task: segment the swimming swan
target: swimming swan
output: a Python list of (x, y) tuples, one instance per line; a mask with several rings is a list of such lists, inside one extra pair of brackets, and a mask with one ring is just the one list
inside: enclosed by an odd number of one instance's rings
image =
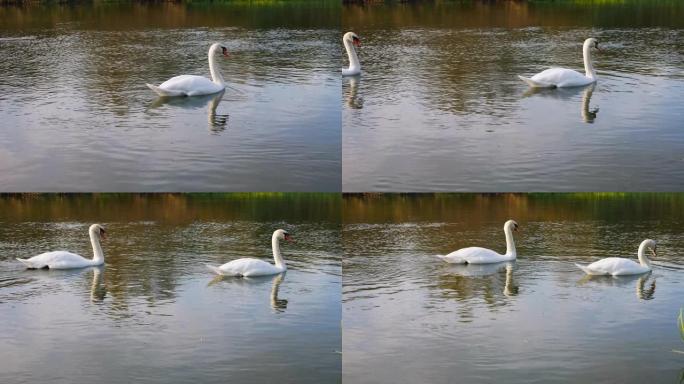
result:
[(343, 37), (343, 43), (345, 47), (348, 57), (349, 61), (349, 68), (342, 68), (342, 76), (350, 76), (357, 75), (361, 73), (361, 66), (354, 46), (360, 46), (360, 39), (355, 33), (351, 32), (347, 32)]
[(290, 235), (286, 230), (278, 229), (272, 234), (272, 248), (275, 265), (269, 263), (258, 259), (250, 258), (244, 258), (231, 261), (218, 267), (206, 264), (209, 269), (218, 274), (226, 276), (242, 276), (246, 277), (270, 275), (277, 274), (283, 272), (287, 269), (285, 262), (281, 255), (280, 250), (279, 241), (284, 240), (289, 242), (293, 241)]
[(225, 89), (225, 82), (220, 72), (215, 56), (219, 49), (222, 51), (223, 56), (227, 57), (228, 53), (226, 47), (222, 46), (218, 43), (215, 43), (210, 46), (208, 53), (209, 66), (212, 79), (210, 81), (207, 77), (192, 75), (184, 75), (176, 76), (168, 80), (157, 86), (147, 83), (146, 85), (160, 96), (194, 96), (211, 94), (219, 92)]
[(585, 266), (578, 264), (574, 264), (586, 273), (590, 275), (610, 275), (614, 276), (642, 274), (652, 270), (650, 261), (645, 254), (645, 250), (648, 248), (655, 258), (657, 257), (656, 246), (656, 241), (649, 239), (645, 239), (640, 245), (638, 249), (638, 257), (639, 263), (629, 259), (616, 257), (605, 258)]
[(584, 86), (596, 82), (597, 77), (591, 61), (591, 47), (598, 49), (598, 41), (593, 38), (587, 38), (583, 45), (583, 55), (585, 71), (585, 75), (573, 70), (564, 68), (551, 68), (543, 71), (529, 78), (517, 76), (531, 87), (540, 88), (569, 87)]
[(505, 254), (502, 255), (492, 250), (479, 247), (471, 247), (460, 249), (444, 256), (438, 255), (439, 258), (449, 263), (462, 264), (482, 264), (497, 263), (507, 261), (515, 260), (517, 256), (512, 231), (517, 231), (519, 225), (513, 220), (508, 220), (504, 225), (504, 229), (507, 249)]
[(101, 239), (106, 239), (106, 230), (99, 224), (94, 224), (89, 227), (89, 234), (94, 254), (93, 259), (87, 259), (77, 254), (64, 251), (58, 251), (48, 252), (26, 259), (16, 258), (21, 262), (29, 269), (65, 269), (82, 268), (92, 266), (96, 266), (104, 264), (104, 257), (100, 242)]

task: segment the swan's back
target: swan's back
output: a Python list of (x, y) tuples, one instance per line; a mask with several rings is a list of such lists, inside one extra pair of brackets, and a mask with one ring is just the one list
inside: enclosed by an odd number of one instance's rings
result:
[(53, 251), (37, 255), (28, 259), (17, 259), (29, 268), (35, 269), (39, 269), (47, 267), (51, 269), (64, 269), (79, 268), (94, 265), (92, 261), (84, 258), (82, 256), (66, 251)]
[(469, 247), (467, 248), (463, 248), (444, 256), (439, 257), (444, 260), (451, 263), (463, 264), (467, 263), (472, 264), (483, 264), (507, 261), (511, 259), (492, 250), (480, 247)]
[(242, 259), (234, 260), (220, 266), (219, 269), (223, 275), (230, 276), (243, 276), (247, 277), (251, 276), (272, 275), (283, 271), (283, 269), (277, 267), (267, 262), (258, 259), (248, 258), (244, 258)]
[(211, 80), (205, 77), (193, 75), (179, 75), (181, 76), (176, 76), (166, 81), (159, 86), (164, 91), (181, 95), (193, 96), (198, 95), (211, 94), (219, 92), (224, 89), (224, 87), (211, 81)]
[(557, 87), (567, 87), (587, 85), (596, 81), (574, 70), (563, 68), (550, 68), (539, 73), (531, 77), (532, 81), (539, 83), (551, 84)]
[(611, 257), (609, 258), (605, 258), (595, 262), (585, 267), (580, 267), (587, 273), (593, 275), (626, 275), (644, 273), (650, 270), (650, 269), (630, 259), (615, 257)]

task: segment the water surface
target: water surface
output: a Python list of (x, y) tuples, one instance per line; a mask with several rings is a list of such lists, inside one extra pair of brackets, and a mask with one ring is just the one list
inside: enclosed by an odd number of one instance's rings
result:
[[(220, 4), (161, 4), (149, 5), (117, 3), (59, 6), (0, 7), (0, 71), (4, 76), (0, 89), (0, 118), (3, 122), (0, 139), (0, 182), (3, 191), (136, 191), (334, 191), (340, 188), (341, 156), (339, 50), (339, 3), (297, 1), (272, 5)], [(229, 88), (222, 94), (204, 97), (159, 99), (144, 83), (159, 84), (173, 76), (184, 74), (209, 76), (207, 52), (212, 42), (221, 42), (230, 51), (230, 58), (217, 60)]]
[[(684, 195), (655, 196), (639, 195), (609, 197), (589, 196), (508, 195), (428, 196), (365, 197), (346, 196), (343, 236), (344, 257), (343, 262), (343, 382), (348, 383), (494, 383), (574, 383), (579, 382), (680, 383), (683, 372), (682, 355), (672, 351), (684, 349), (676, 321), (684, 301), (681, 294), (684, 283)], [(617, 256), (635, 258), (639, 242), (650, 237), (658, 241), (658, 256), (651, 274), (633, 277), (587, 277), (573, 263), (588, 263), (604, 257)], [(434, 257), (467, 246), (482, 246), (505, 252), (503, 224), (508, 218), (515, 218), (522, 229), (515, 234), (518, 256), (516, 262), (481, 266), (449, 265)]]
[[(353, 30), (363, 39), (359, 54), (364, 70), (360, 77), (343, 79), (343, 189), (348, 192), (383, 191), (679, 191), (684, 183), (684, 135), (681, 129), (684, 91), (683, 6), (679, 1), (630, 1), (619, 4), (581, 4), (550, 2), (459, 2), (439, 5), (419, 4), (379, 6), (346, 5), (343, 9), (343, 30)], [(582, 42), (589, 37), (598, 38), (601, 51), (593, 53), (599, 80), (595, 87), (532, 92), (516, 75), (530, 76), (554, 65), (583, 71)]]
[[(0, 381), (4, 383), (106, 383), (133, 382), (148, 383), (227, 382), (338, 383), (341, 373), (340, 289), (341, 285), (339, 219), (339, 197), (236, 198), (171, 196), (10, 197), (0, 198), (0, 344)], [(105, 267), (66, 271), (26, 270), (13, 258), (30, 256), (49, 250), (65, 249), (92, 256), (86, 229), (95, 221), (105, 224), (109, 237), (103, 244)], [(289, 270), (281, 276), (254, 278), (216, 278), (203, 264), (220, 264), (239, 257), (254, 257), (271, 262), (270, 235), (277, 227), (289, 230), (298, 242), (281, 247)]]

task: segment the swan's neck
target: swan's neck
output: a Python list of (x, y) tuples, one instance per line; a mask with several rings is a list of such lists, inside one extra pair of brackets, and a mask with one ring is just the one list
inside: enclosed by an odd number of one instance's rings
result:
[(349, 69), (352, 70), (360, 70), (361, 66), (355, 49), (351, 41), (344, 38), (343, 42), (348, 56), (349, 62)]
[(643, 243), (639, 245), (638, 254), (638, 258), (640, 265), (645, 266), (643, 267), (651, 268), (651, 264), (650, 261), (646, 255), (647, 244)]
[(279, 240), (275, 234), (272, 238), (272, 247), (273, 255), (275, 263), (275, 266), (284, 270), (286, 269), (286, 265), (284, 260), (282, 257), (279, 244)]
[(219, 85), (225, 86), (225, 81), (223, 77), (220, 72), (218, 64), (216, 61), (216, 55), (214, 49), (210, 49), (208, 56), (210, 72), (213, 82)]
[(506, 256), (507, 256), (512, 259), (516, 258), (516, 252), (514, 239), (511, 228), (507, 227), (506, 229), (505, 227), (506, 247)]
[(98, 236), (94, 233), (90, 233), (90, 237), (91, 243), (93, 250), (93, 257), (92, 261), (93, 265), (99, 265), (103, 263), (104, 261), (104, 255), (100, 243)]
[(591, 59), (591, 44), (585, 44), (583, 47), (583, 56), (585, 71), (585, 75), (590, 78), (592, 79), (596, 79), (596, 73), (593, 67), (593, 65)]

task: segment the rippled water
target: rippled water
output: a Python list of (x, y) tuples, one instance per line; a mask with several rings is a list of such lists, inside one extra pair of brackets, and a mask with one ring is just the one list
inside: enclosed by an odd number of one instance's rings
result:
[[(339, 10), (311, 2), (294, 2), (289, 6), (233, 6), (104, 4), (99, 6), (0, 8), (0, 56), (7, 59), (0, 63), (3, 79), (0, 89), (0, 118), (4, 122), (0, 135), (0, 183), (5, 191), (334, 191), (340, 188), (341, 159), (339, 49)], [(159, 84), (177, 74), (209, 75), (207, 51), (212, 42), (222, 42), (231, 53), (228, 59), (219, 58), (219, 65), (229, 87), (222, 95), (161, 100), (144, 83)]]
[[(339, 220), (326, 212), (339, 210), (339, 200), (321, 201), (314, 199), (263, 199), (252, 202), (218, 198), (154, 197), (139, 196), (134, 198), (81, 197), (30, 201), (4, 198), (0, 200), (0, 281), (0, 381), (4, 383), (75, 383), (108, 382), (185, 383), (192, 381), (211, 383), (236, 382), (338, 383), (341, 372), (340, 288), (341, 284)], [(104, 243), (105, 267), (66, 271), (26, 270), (13, 258), (28, 257), (48, 250), (65, 249), (91, 256), (86, 228), (96, 219), (106, 226), (109, 236)], [(283, 245), (283, 254), (289, 268), (283, 276), (255, 278), (216, 278), (203, 264), (219, 264), (240, 257), (271, 259), (270, 241), (272, 230), (285, 227), (294, 235), (296, 243)]]
[[(467, 196), (364, 198), (346, 196), (343, 235), (344, 258), (343, 305), (343, 381), (353, 383), (454, 383), (536, 383), (616, 382), (627, 383), (680, 383), (682, 375), (682, 355), (672, 350), (684, 350), (676, 321), (684, 301), (681, 294), (684, 281), (684, 207), (682, 196), (586, 198), (513, 195), (487, 196)], [(658, 240), (658, 253), (653, 272), (644, 276), (587, 278), (573, 263), (586, 263), (614, 255), (635, 258), (640, 241), (649, 237)], [(506, 219), (515, 217), (522, 229), (516, 233), (517, 262), (482, 266), (449, 265), (433, 257), (467, 246), (485, 246), (503, 252), (505, 246), (502, 226)]]
[[(363, 40), (359, 52), (364, 71), (360, 77), (343, 79), (343, 187), (344, 191), (648, 191), (679, 190), (684, 183), (684, 136), (680, 130), (684, 106), (679, 101), (684, 95), (684, 51), (681, 44), (684, 9), (679, 2), (628, 2), (618, 5), (576, 6), (517, 4), (506, 3), (467, 5), (344, 6), (343, 29), (355, 31)], [(583, 71), (582, 42), (589, 37), (598, 38), (601, 50), (593, 54), (599, 80), (595, 87), (532, 92), (516, 75), (530, 76), (553, 65)]]

